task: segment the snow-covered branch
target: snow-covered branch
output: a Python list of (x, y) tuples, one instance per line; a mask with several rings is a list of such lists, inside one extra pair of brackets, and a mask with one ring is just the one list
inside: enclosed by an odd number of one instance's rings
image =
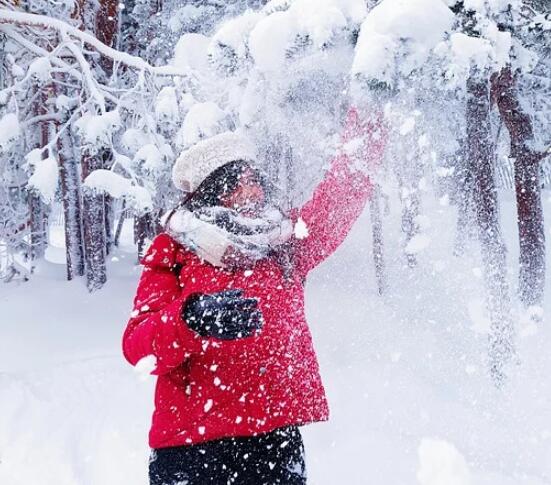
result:
[(73, 55), (79, 64), (83, 73), (84, 79), (92, 97), (98, 104), (102, 113), (106, 112), (105, 98), (98, 88), (95, 80), (93, 76), (89, 65), (81, 51), (72, 43), (68, 43), (67, 48)]
[[(109, 58), (114, 61), (139, 70), (144, 70), (156, 75), (163, 76), (168, 76), (187, 77), (190, 72), (170, 66), (153, 66), (141, 58), (122, 52), (105, 45), (90, 33), (78, 29), (61, 20), (47, 16), (23, 12), (18, 12), (0, 9), (0, 24), (5, 24), (24, 25), (38, 27), (55, 30), (61, 34), (79, 41), (92, 47), (104, 56)], [(0, 25), (0, 31), (4, 31), (5, 27)]]
[[(34, 43), (18, 32), (13, 26), (7, 25), (0, 26), (0, 31), (30, 52), (40, 57), (46, 57), (50, 56), (50, 52)], [(50, 61), (55, 65), (63, 69), (73, 77), (80, 78), (81, 76), (80, 72), (72, 67), (57, 56), (53, 56)], [(0, 15), (3, 13), (0, 9)]]

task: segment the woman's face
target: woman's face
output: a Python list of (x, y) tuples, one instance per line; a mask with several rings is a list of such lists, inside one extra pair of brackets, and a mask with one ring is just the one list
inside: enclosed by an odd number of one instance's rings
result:
[(256, 173), (251, 168), (246, 168), (239, 177), (238, 185), (235, 190), (223, 197), (221, 201), (224, 206), (235, 210), (240, 213), (247, 215), (255, 215), (259, 213), (265, 205), (266, 201), (266, 195)]

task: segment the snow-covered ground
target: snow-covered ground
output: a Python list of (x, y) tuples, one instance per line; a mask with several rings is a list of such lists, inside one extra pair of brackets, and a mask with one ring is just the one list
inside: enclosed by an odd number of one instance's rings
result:
[[(427, 197), (422, 240), (416, 246), (420, 265), (410, 270), (400, 252), (399, 216), (393, 203), (385, 227), (389, 292), (382, 298), (377, 295), (372, 261), (369, 217), (367, 211), (339, 251), (312, 274), (307, 286), (307, 309), (332, 410), (332, 421), (303, 428), (311, 485), (550, 485), (551, 477), (551, 332), (545, 320), (536, 327), (518, 314), (518, 364), (510, 368), (510, 380), (503, 390), (497, 391), (487, 376), (485, 364), (486, 341), (480, 268), (476, 258), (452, 256), (455, 218), (453, 209)], [(152, 405), (153, 379), (138, 374), (123, 360), (119, 345), (140, 271), (131, 246), (120, 247), (110, 265), (110, 280), (103, 290), (89, 295), (82, 282), (65, 283), (63, 266), (55, 264), (60, 249), (53, 246), (39, 272), (29, 283), (0, 286), (0, 485), (145, 485), (147, 481), (147, 433)], [(509, 264), (516, 269), (516, 240), (513, 204), (506, 200), (504, 223), (509, 249)], [(547, 213), (551, 202), (545, 201)]]

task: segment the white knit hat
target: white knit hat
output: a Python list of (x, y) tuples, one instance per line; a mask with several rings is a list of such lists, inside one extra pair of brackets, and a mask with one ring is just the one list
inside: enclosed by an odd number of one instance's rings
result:
[(172, 172), (172, 180), (177, 188), (186, 192), (194, 192), (204, 179), (210, 174), (227, 163), (240, 160), (253, 163), (256, 157), (254, 145), (247, 139), (238, 133), (228, 131), (201, 141), (182, 153), (175, 163)]

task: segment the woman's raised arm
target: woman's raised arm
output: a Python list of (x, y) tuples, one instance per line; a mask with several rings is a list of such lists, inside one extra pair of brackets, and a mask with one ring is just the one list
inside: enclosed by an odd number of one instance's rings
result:
[(371, 193), (371, 184), (368, 173), (375, 169), (382, 159), (387, 138), (387, 132), (382, 113), (378, 111), (361, 116), (357, 109), (351, 108), (348, 113), (340, 152), (333, 161), (323, 180), (316, 188), (311, 199), (301, 208), (292, 214), (294, 222), (304, 226), (303, 234), (298, 234), (294, 247), (295, 269), (304, 276), (313, 268), (334, 252), (346, 237), (354, 223), (361, 213)]

